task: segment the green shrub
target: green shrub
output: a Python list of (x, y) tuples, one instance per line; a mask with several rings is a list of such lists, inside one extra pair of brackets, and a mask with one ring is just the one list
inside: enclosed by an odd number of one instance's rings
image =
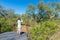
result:
[(58, 27), (56, 23), (52, 21), (47, 21), (43, 22), (40, 22), (40, 26), (36, 26), (32, 28), (30, 32), (33, 40), (49, 40), (49, 36), (50, 37), (57, 31)]
[(12, 28), (7, 26), (3, 26), (1, 29), (2, 32), (5, 32), (12, 31)]
[(1, 28), (1, 32), (4, 32), (13, 31), (13, 27), (15, 27), (14, 24), (14, 20), (13, 19), (7, 20), (9, 19), (5, 20), (4, 19), (3, 17), (0, 21)]
[[(1, 30), (1, 32), (5, 32), (12, 31), (14, 29), (5, 22), (2, 22), (1, 20), (1, 25), (2, 25)], [(3, 23), (4, 24), (2, 24), (2, 23)]]

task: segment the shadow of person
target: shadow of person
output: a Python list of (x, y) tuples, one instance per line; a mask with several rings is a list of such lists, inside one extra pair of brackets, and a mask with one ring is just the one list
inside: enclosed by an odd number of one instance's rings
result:
[(20, 32), (20, 35), (24, 34), (26, 32)]

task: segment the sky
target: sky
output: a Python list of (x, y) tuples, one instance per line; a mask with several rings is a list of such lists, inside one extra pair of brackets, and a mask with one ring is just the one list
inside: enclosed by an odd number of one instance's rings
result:
[[(0, 0), (0, 5), (4, 6), (5, 8), (9, 9), (11, 9), (9, 8), (14, 9), (15, 13), (20, 14), (21, 14), (25, 13), (27, 9), (29, 4), (37, 5), (41, 0)], [(55, 1), (56, 2), (60, 2), (60, 0), (50, 0), (50, 2), (54, 2)], [(45, 3), (49, 1), (48, 0), (44, 0)]]

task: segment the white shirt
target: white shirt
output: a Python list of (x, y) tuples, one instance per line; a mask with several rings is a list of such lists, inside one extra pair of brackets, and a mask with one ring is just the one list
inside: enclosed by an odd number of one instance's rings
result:
[(21, 22), (24, 22), (22, 20), (18, 20), (18, 28), (19, 28), (23, 27), (21, 26)]

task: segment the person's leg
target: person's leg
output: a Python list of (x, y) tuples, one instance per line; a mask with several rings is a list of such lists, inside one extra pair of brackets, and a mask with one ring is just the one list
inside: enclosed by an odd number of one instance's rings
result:
[(19, 29), (19, 38), (20, 36), (20, 27)]
[(17, 32), (17, 33), (20, 38), (20, 29), (18, 27)]
[(20, 27), (18, 30), (18, 34), (20, 38), (21, 29)]

